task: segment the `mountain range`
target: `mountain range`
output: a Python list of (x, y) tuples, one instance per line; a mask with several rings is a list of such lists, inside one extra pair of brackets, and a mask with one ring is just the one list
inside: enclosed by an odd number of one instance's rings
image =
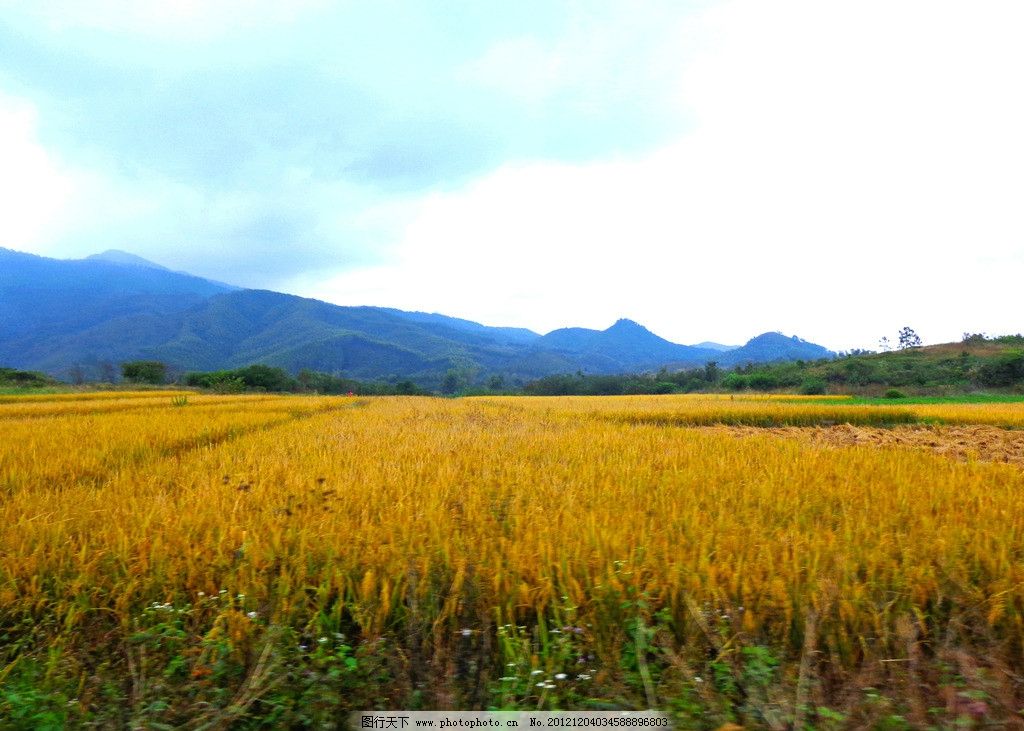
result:
[(168, 269), (117, 249), (77, 260), (58, 260), (0, 248), (0, 365), (37, 370), (65, 379), (73, 368), (88, 377), (97, 377), (107, 365), (135, 359), (160, 359), (177, 371), (216, 370), (260, 363), (282, 367), (293, 373), (305, 368), (361, 379), (410, 379), (431, 387), (453, 368), (475, 381), (499, 373), (512, 384), (551, 374), (578, 372), (607, 374), (702, 366), (711, 360), (723, 366), (767, 361), (829, 358), (835, 354), (821, 346), (777, 333), (763, 333), (738, 348), (711, 342), (690, 346), (668, 342), (634, 321), (621, 319), (605, 330), (562, 328), (542, 335), (523, 328), (487, 326), (460, 318), (380, 307), (341, 306), (273, 291), (244, 289)]

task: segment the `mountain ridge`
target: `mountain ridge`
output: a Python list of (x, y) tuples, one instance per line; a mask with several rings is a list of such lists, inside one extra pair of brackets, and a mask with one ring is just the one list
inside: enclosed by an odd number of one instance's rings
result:
[(91, 374), (120, 361), (139, 359), (161, 359), (178, 371), (224, 369), (264, 362), (294, 372), (306, 368), (357, 378), (382, 379), (412, 378), (426, 385), (436, 384), (453, 369), (471, 382), (499, 373), (514, 383), (566, 371), (606, 374), (701, 366), (713, 360), (724, 366), (780, 359), (832, 357), (829, 350), (796, 338), (767, 332), (730, 351), (671, 343), (633, 320), (622, 318), (603, 330), (564, 327), (542, 335), (525, 328), (490, 326), (436, 313), (410, 312), (387, 307), (345, 306), (268, 290), (243, 289), (168, 269), (118, 249), (78, 260), (51, 259), (0, 248), (0, 363), (65, 377), (71, 367)]
[(149, 268), (167, 271), (171, 271), (170, 269), (161, 265), (126, 251), (115, 249), (109, 249), (102, 252), (85, 257), (84, 260), (89, 261), (103, 261), (111, 263)]

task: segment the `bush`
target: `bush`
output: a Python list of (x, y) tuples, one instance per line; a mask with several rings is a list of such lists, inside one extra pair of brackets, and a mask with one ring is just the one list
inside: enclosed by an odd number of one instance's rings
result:
[(906, 398), (906, 394), (898, 389), (888, 389), (883, 396), (887, 399), (899, 399)]
[(154, 385), (165, 384), (167, 374), (167, 366), (161, 361), (130, 361), (122, 364), (122, 376), (131, 383), (142, 383)]
[(735, 373), (729, 373), (722, 379), (722, 386), (726, 389), (732, 391), (738, 391), (747, 388), (748, 384), (748, 379), (746, 376)]
[(257, 364), (238, 369), (232, 373), (233, 376), (241, 379), (248, 389), (257, 390), (274, 391), (278, 392), (295, 390), (297, 383), (284, 369)]
[(1024, 381), (1024, 351), (1010, 351), (989, 362), (983, 364), (979, 370), (978, 377), (982, 384), (988, 386), (1010, 386), (1020, 381)]
[(799, 392), (804, 395), (823, 395), (827, 393), (827, 389), (825, 381), (820, 378), (809, 378), (804, 380), (800, 387)]
[(44, 387), (55, 383), (52, 379), (40, 372), (19, 370), (10, 368), (0, 367), (0, 385), (4, 386), (23, 387)]
[(222, 376), (210, 381), (208, 387), (219, 393), (226, 394), (241, 393), (246, 390), (246, 383), (240, 377)]
[(261, 365), (254, 365), (238, 369), (209, 372), (188, 373), (184, 379), (187, 385), (211, 389), (224, 393), (235, 393), (247, 390), (280, 392), (297, 390), (298, 382), (282, 369)]
[(428, 393), (409, 380), (403, 380), (396, 383), (391, 391), (392, 392), (397, 395), (423, 395)]
[(779, 382), (777, 377), (769, 373), (758, 372), (753, 374), (748, 377), (748, 381), (750, 388), (760, 391), (766, 391), (779, 387)]

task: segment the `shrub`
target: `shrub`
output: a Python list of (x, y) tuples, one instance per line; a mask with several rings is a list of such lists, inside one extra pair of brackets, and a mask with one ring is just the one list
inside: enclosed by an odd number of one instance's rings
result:
[(410, 380), (403, 380), (395, 384), (392, 390), (395, 395), (422, 395), (426, 392)]
[(31, 371), (26, 371), (9, 368), (0, 367), (0, 385), (18, 387), (41, 387), (52, 385), (55, 381), (42, 373)]
[(767, 391), (778, 387), (779, 383), (777, 377), (769, 373), (760, 372), (749, 375), (748, 382), (751, 389), (762, 391)]
[(1024, 351), (1010, 351), (982, 365), (978, 373), (979, 380), (983, 385), (992, 386), (1009, 386), (1019, 381), (1024, 381)]
[(820, 378), (813, 377), (804, 380), (799, 389), (800, 393), (804, 395), (823, 395), (827, 393), (827, 389), (825, 381)]
[(748, 384), (748, 377), (735, 373), (729, 373), (722, 379), (722, 385), (726, 390), (737, 391), (747, 388)]
[(906, 394), (904, 392), (897, 389), (889, 389), (885, 392), (884, 397), (888, 399), (899, 399), (906, 398)]
[(231, 375), (241, 379), (249, 389), (281, 392), (293, 390), (296, 386), (296, 382), (284, 369), (257, 364), (235, 370)]
[(247, 390), (279, 392), (292, 391), (298, 388), (299, 382), (294, 379), (283, 369), (261, 365), (253, 365), (234, 370), (188, 373), (185, 378), (186, 385), (213, 389), (223, 393), (235, 393)]
[(166, 383), (167, 367), (163, 362), (157, 361), (128, 361), (122, 364), (122, 374), (125, 379), (132, 383), (143, 383), (155, 385)]
[(210, 380), (208, 387), (219, 393), (227, 394), (236, 393), (241, 393), (246, 390), (246, 383), (242, 378), (234, 376), (224, 375)]

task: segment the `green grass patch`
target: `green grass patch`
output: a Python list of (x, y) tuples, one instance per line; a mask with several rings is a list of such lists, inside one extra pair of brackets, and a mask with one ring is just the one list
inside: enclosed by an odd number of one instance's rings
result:
[(34, 388), (0, 386), (0, 396), (46, 395), (72, 392), (69, 388), (54, 387)]

